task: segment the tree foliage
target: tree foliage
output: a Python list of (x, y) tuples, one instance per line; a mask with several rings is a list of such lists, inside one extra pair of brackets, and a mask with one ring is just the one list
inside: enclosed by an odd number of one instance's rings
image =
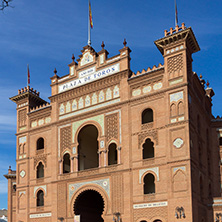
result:
[(0, 10), (3, 10), (7, 7), (13, 7), (9, 4), (14, 0), (0, 0)]

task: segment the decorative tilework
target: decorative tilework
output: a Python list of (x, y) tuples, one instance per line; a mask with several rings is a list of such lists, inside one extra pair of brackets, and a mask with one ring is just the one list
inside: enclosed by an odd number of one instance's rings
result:
[(106, 100), (108, 100), (112, 99), (112, 92), (110, 88), (108, 88), (106, 92)]
[(78, 105), (79, 109), (82, 109), (84, 105), (83, 103), (83, 99), (82, 96), (79, 100), (78, 104), (80, 105)]
[(65, 113), (65, 109), (63, 104), (61, 104), (60, 107), (59, 111), (60, 115), (64, 114)]
[(178, 138), (174, 140), (173, 145), (177, 148), (181, 148), (184, 143), (183, 139), (179, 138)]
[(113, 98), (115, 98), (119, 97), (119, 88), (120, 87), (116, 86), (114, 88), (113, 94)]
[(149, 84), (148, 86), (144, 86), (143, 89), (143, 93), (147, 93), (151, 91), (152, 89), (152, 88)]
[(170, 100), (171, 104), (172, 102), (176, 102), (180, 100), (181, 99), (183, 99), (183, 91), (179, 92), (178, 92), (170, 95)]
[(102, 137), (104, 134), (104, 115), (101, 115), (97, 116), (90, 118), (78, 121), (74, 123), (72, 123), (72, 134), (73, 142), (72, 140), (73, 144), (75, 142), (74, 139), (76, 132), (79, 127), (80, 126), (84, 123), (89, 121), (91, 120), (96, 122), (101, 126), (102, 130)]
[(95, 92), (92, 97), (92, 105), (97, 104), (97, 94)]
[(71, 106), (70, 102), (67, 102), (66, 107), (66, 113), (70, 112), (71, 110)]
[(114, 104), (118, 102), (120, 102), (120, 98), (118, 99), (112, 100), (98, 105), (86, 108), (82, 110), (77, 111), (72, 113), (70, 113), (66, 115), (60, 116), (59, 118), (60, 120), (65, 118), (77, 115), (81, 113), (81, 114), (85, 112), (92, 111), (90, 110), (95, 110), (99, 108), (104, 107), (109, 105)]
[(161, 89), (163, 85), (162, 82), (161, 82), (154, 84), (153, 88), (154, 90), (158, 90)]
[(40, 119), (38, 122), (39, 127), (40, 126), (44, 124), (44, 119)]
[(86, 182), (80, 183), (70, 184), (69, 187), (69, 199), (70, 201), (72, 197), (75, 192), (80, 188), (85, 185), (91, 184), (95, 184), (100, 186), (105, 191), (110, 198), (110, 183), (109, 179), (102, 179), (104, 180), (99, 180)]
[(139, 88), (140, 89), (136, 89), (132, 91), (132, 96), (137, 96), (141, 95), (141, 89)]
[(99, 102), (103, 102), (105, 100), (104, 96), (104, 92), (102, 91), (100, 91), (99, 96)]
[(19, 140), (19, 144), (25, 143), (26, 141), (26, 136), (22, 137), (20, 137)]
[(88, 94), (85, 99), (85, 107), (87, 107), (91, 105), (90, 96)]
[(157, 178), (157, 181), (159, 181), (159, 167), (153, 167), (155, 168), (151, 168), (143, 169), (139, 170), (139, 182), (141, 185), (142, 181), (142, 177), (146, 172), (150, 171), (156, 174)]
[(177, 170), (181, 169), (179, 170), (186, 171), (186, 167), (184, 166), (179, 167), (173, 168), (173, 172), (174, 174)]
[(72, 111), (78, 110), (77, 109), (77, 101), (75, 100), (73, 100), (72, 107)]

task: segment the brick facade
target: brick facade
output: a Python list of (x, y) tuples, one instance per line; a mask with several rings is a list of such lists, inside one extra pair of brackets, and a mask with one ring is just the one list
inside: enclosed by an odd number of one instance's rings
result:
[[(99, 221), (110, 222), (119, 217), (124, 221), (137, 222), (166, 222), (173, 221), (214, 222), (216, 214), (220, 209), (221, 183), (220, 169), (217, 164), (221, 160), (217, 138), (222, 137), (222, 121), (219, 117), (215, 119), (212, 115), (211, 111), (213, 91), (202, 78), (192, 71), (192, 54), (199, 51), (199, 47), (191, 27), (187, 29), (183, 23), (181, 27), (165, 31), (165, 36), (154, 43), (163, 55), (164, 63), (135, 74), (130, 69), (130, 50), (124, 41), (124, 47), (119, 50), (119, 54), (111, 58), (107, 57), (108, 53), (103, 46), (101, 51), (97, 52), (90, 46), (84, 47), (77, 63), (74, 59), (69, 65), (70, 73), (62, 77), (58, 77), (56, 69), (54, 75), (51, 79), (51, 86), (52, 94), (49, 103), (40, 98), (39, 93), (29, 87), (19, 90), (17, 95), (11, 98), (17, 105), (18, 122), (17, 127), (17, 164), (16, 175), (10, 170), (6, 176), (9, 184), (8, 200), (8, 222), (14, 222), (21, 221), (26, 222), (73, 221), (76, 213), (86, 210), (82, 218), (86, 218), (92, 215), (100, 217)], [(16, 192), (12, 187), (16, 179)], [(95, 196), (95, 204), (90, 204)], [(174, 217), (177, 212), (178, 218)], [(80, 200), (85, 197), (85, 201)]]

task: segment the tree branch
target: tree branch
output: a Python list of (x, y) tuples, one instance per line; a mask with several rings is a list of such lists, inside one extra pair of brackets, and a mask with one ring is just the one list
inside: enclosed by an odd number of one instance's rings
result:
[(12, 7), (9, 3), (13, 1), (14, 0), (0, 0), (0, 10), (3, 10), (7, 7)]

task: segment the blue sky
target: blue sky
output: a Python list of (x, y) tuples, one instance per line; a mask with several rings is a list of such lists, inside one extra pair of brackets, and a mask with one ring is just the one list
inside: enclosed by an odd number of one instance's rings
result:
[[(27, 81), (27, 63), (29, 63), (31, 76), (31, 87), (40, 91), (40, 95), (46, 100), (50, 94), (50, 79), (56, 66), (59, 77), (68, 73), (68, 65), (71, 61), (72, 53), (78, 58), (80, 51), (87, 44), (88, 0), (70, 0), (62, 1), (56, 0), (50, 1), (40, 0), (36, 1), (24, 0), (14, 0), (12, 4), (15, 8), (6, 8), (4, 12), (0, 14), (0, 97), (1, 104), (0, 115), (0, 208), (7, 208), (7, 181), (2, 175), (6, 173), (10, 164), (14, 170), (16, 165), (15, 160), (16, 139), (15, 135), (16, 123), (16, 106), (8, 98), (17, 94), (17, 90), (25, 86)], [(118, 54), (118, 50), (123, 47), (122, 42), (125, 37), (132, 52), (131, 69), (135, 72), (164, 62), (162, 56), (155, 46), (153, 42), (163, 36), (164, 30), (174, 26), (174, 0), (111, 0), (91, 0), (94, 26), (92, 33), (92, 45), (96, 51), (101, 51), (101, 42), (105, 41), (106, 48), (112, 56)], [(179, 23), (185, 22), (187, 27), (192, 27), (200, 46), (201, 51), (193, 55), (193, 69), (198, 75), (202, 74), (204, 79), (209, 81), (216, 94), (213, 100), (213, 114), (222, 116), (222, 101), (220, 96), (222, 92), (221, 56), (222, 48), (222, 30), (221, 26), (222, 16), (222, 0), (185, 0), (187, 1), (177, 0), (179, 16)]]

